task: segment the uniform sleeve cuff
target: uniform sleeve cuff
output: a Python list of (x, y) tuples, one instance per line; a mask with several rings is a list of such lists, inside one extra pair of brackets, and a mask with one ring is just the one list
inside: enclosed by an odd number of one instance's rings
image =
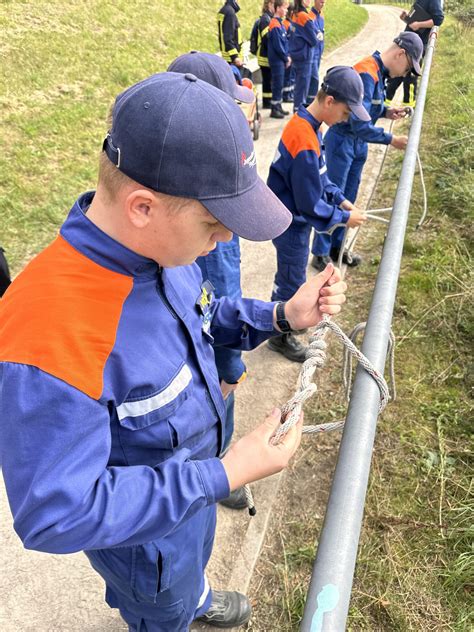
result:
[(384, 137), (385, 139), (385, 144), (390, 145), (392, 141), (393, 135), (389, 133), (385, 133)]
[(347, 223), (348, 220), (350, 216), (350, 212), (346, 210), (342, 210), (342, 222)]
[(228, 497), (230, 493), (230, 489), (227, 475), (220, 459), (216, 458), (207, 459), (202, 461), (193, 461), (199, 472), (205, 491), (207, 499), (209, 505), (213, 504)]

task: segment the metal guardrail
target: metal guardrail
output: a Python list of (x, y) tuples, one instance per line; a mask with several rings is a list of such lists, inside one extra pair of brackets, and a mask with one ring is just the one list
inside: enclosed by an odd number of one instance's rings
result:
[[(346, 625), (361, 527), (377, 421), (380, 393), (375, 381), (359, 366), (357, 370), (322, 530), (300, 630), (304, 632), (343, 632)], [(383, 371), (386, 358), (407, 221), (428, 83), (438, 28), (433, 27), (426, 53), (422, 78), (390, 222), (384, 245), (362, 347), (362, 351), (379, 371)]]

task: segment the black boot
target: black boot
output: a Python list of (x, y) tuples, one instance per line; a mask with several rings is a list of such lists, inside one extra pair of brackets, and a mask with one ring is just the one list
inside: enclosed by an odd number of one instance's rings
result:
[(306, 352), (307, 348), (303, 345), (291, 334), (283, 334), (278, 336), (275, 336), (269, 339), (267, 344), (270, 349), (283, 355), (291, 361), (303, 363), (306, 358)]
[(275, 106), (274, 108), (273, 106), (270, 114), (270, 118), (283, 119), (285, 118), (285, 115)]
[[(355, 267), (359, 265), (362, 261), (362, 257), (356, 253), (344, 251), (342, 259), (342, 263), (346, 264), (349, 267)], [(335, 263), (339, 260), (340, 250), (332, 249), (330, 255), (331, 253), (331, 258)]]
[(243, 626), (248, 622), (251, 616), (251, 606), (247, 597), (240, 593), (233, 591), (212, 591), (212, 599), (211, 606), (205, 614), (195, 620), (217, 628), (231, 628)]
[(267, 98), (263, 98), (262, 103), (262, 109), (271, 109), (272, 107), (271, 103), (271, 99)]
[(320, 272), (324, 270), (329, 263), (332, 263), (332, 258), (328, 255), (314, 255), (311, 260), (311, 266)]
[(279, 111), (285, 116), (287, 116), (289, 113), (289, 111), (283, 109), (282, 105), (280, 102), (277, 107), (278, 107)]
[(220, 504), (228, 508), (238, 510), (243, 509), (247, 507), (247, 501), (243, 487), (240, 487), (230, 493), (228, 497), (220, 501)]

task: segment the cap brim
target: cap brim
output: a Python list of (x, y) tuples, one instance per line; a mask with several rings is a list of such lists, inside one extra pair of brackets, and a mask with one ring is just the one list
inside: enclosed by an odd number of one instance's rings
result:
[(414, 74), (417, 76), (421, 76), (422, 73), (421, 68), (421, 67), (418, 61), (414, 59), (412, 59), (412, 74)]
[(233, 97), (237, 100), (246, 103), (253, 103), (256, 97), (253, 91), (248, 88), (241, 86), (236, 83), (234, 92)]
[(371, 118), (369, 114), (363, 105), (357, 105), (348, 104), (349, 107), (351, 111), (359, 120), (367, 122), (371, 120)]
[(237, 196), (232, 197), (205, 199), (199, 200), (215, 218), (219, 220), (225, 227), (242, 238), (253, 241), (264, 241), (276, 238), (288, 228), (292, 220), (292, 216), (290, 212), (259, 177), (257, 183), (252, 188)]

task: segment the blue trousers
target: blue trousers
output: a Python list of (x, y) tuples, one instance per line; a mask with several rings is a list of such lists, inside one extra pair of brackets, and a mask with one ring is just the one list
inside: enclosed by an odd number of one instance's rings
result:
[(279, 60), (270, 60), (271, 74), (271, 78), (272, 92), (271, 105), (274, 106), (282, 103), (283, 96), (283, 92), (285, 73), (285, 65), (283, 61)]
[(271, 301), (284, 301), (289, 300), (306, 280), (306, 270), (308, 259), (311, 228), (310, 224), (292, 222), (289, 228), (281, 235), (273, 240), (277, 256), (277, 269), (274, 281), (274, 286)]
[[(130, 632), (187, 632), (192, 621), (207, 611), (211, 603), (212, 593), (205, 578), (204, 571), (211, 553), (216, 523), (216, 504), (202, 509), (185, 521), (172, 533), (162, 539), (136, 546), (90, 551), (85, 552), (92, 566), (104, 578), (106, 585), (106, 602), (110, 607), (119, 609), (121, 615), (128, 625)], [(188, 548), (182, 549), (185, 541)]]
[(295, 75), (295, 71), (292, 63), (288, 68), (285, 68), (285, 73), (283, 93), (283, 99), (287, 101), (293, 100), (294, 96)]
[(301, 61), (293, 61), (292, 65), (294, 66), (295, 72), (294, 108), (295, 112), (301, 104), (306, 104), (308, 93), (311, 76), (311, 71), (312, 59), (303, 62)]
[[(367, 142), (335, 132), (330, 127), (324, 138), (326, 158), (329, 179), (341, 189), (348, 200), (353, 203), (355, 202), (360, 184), (362, 171), (367, 158), (368, 150)], [(344, 229), (340, 228), (331, 235), (316, 235), (313, 241), (312, 254), (317, 255), (328, 255), (331, 249), (339, 250), (343, 239)]]
[(319, 84), (319, 74), (321, 59), (320, 51), (313, 48), (313, 57), (311, 67), (310, 81), (308, 90), (307, 103), (311, 103), (317, 95)]

